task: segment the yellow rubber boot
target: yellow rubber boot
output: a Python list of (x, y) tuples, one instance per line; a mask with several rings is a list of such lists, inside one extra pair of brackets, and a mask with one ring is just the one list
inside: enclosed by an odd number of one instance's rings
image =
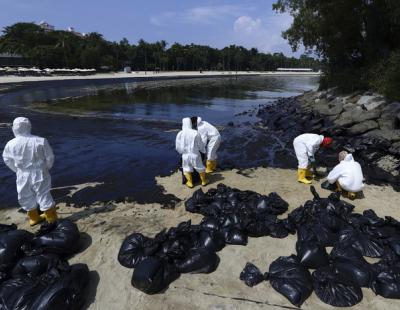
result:
[(27, 213), (29, 220), (30, 227), (31, 226), (33, 226), (43, 221), (44, 219), (44, 218), (40, 216), (37, 209), (34, 209), (27, 212)]
[(206, 173), (212, 173), (214, 171), (213, 168), (213, 162), (211, 160), (207, 160), (206, 163)]
[(299, 167), (298, 172), (298, 182), (300, 182), (306, 184), (311, 184), (312, 182), (306, 178), (306, 170), (308, 169), (300, 169)]
[(212, 161), (212, 166), (214, 172), (217, 168), (217, 161), (215, 160)]
[(348, 192), (348, 197), (349, 199), (354, 200), (356, 198), (357, 194), (353, 192)]
[(52, 223), (56, 221), (57, 221), (58, 217), (57, 215), (56, 208), (54, 207), (44, 211), (45, 218), (48, 223)]
[(206, 186), (209, 182), (206, 177), (206, 173), (204, 172), (200, 173), (199, 173), (201, 181), (201, 185), (204, 186)]
[(189, 188), (193, 188), (192, 174), (190, 173), (184, 173), (184, 175), (187, 181), (186, 184)]

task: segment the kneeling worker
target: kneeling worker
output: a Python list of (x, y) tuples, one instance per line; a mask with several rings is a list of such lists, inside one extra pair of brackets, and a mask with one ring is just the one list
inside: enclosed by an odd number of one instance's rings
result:
[(186, 184), (189, 188), (193, 188), (192, 172), (194, 168), (199, 174), (201, 181), (202, 187), (208, 184), (206, 177), (205, 169), (204, 165), (202, 161), (200, 152), (205, 153), (205, 146), (199, 134), (196, 130), (192, 129), (191, 120), (190, 118), (184, 118), (182, 121), (182, 130), (178, 134), (176, 138), (176, 151), (182, 155), (182, 166), (185, 177), (187, 181)]
[(339, 152), (339, 159), (340, 163), (334, 167), (334, 168), (329, 174), (327, 178), (328, 182), (331, 184), (337, 183), (339, 191), (344, 190), (348, 192), (348, 198), (355, 199), (358, 192), (361, 192), (364, 187), (363, 180), (363, 175), (361, 167), (359, 163), (355, 161), (352, 155), (347, 153), (346, 151)]
[(313, 176), (310, 170), (310, 166), (315, 163), (315, 154), (318, 150), (320, 146), (324, 147), (328, 147), (332, 142), (332, 138), (321, 135), (308, 133), (297, 136), (294, 140), (293, 144), (296, 156), (298, 160), (298, 181), (305, 184), (311, 184), (312, 182), (306, 178), (312, 178)]
[[(45, 219), (50, 223), (57, 220), (57, 215), (54, 201), (50, 193), (51, 185), (51, 178), (49, 172), (53, 165), (54, 161), (54, 157), (53, 152), (47, 140), (41, 137), (31, 135), (31, 123), (27, 118), (19, 117), (14, 120), (12, 129), (15, 137), (6, 144), (3, 154), (4, 163), (17, 174), (17, 183), (18, 201), (22, 208), (27, 212), (31, 226), (35, 225)], [(40, 210), (44, 212), (44, 216), (40, 216), (37, 207), (39, 203)]]
[(216, 127), (198, 117), (192, 117), (192, 125), (194, 120), (196, 121), (197, 125), (197, 129), (201, 137), (203, 142), (206, 146), (206, 154), (207, 158), (206, 165), (206, 172), (211, 173), (215, 171), (217, 166), (217, 150), (219, 149), (221, 142), (221, 136), (219, 132)]

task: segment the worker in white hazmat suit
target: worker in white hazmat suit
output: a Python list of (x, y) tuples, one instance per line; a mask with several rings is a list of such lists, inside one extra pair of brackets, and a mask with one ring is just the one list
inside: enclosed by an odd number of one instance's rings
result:
[(205, 153), (205, 146), (199, 134), (196, 130), (192, 129), (191, 122), (190, 118), (184, 118), (182, 121), (182, 130), (178, 134), (176, 138), (176, 151), (182, 155), (182, 164), (183, 172), (187, 181), (186, 184), (191, 189), (193, 186), (192, 174), (194, 169), (199, 173), (201, 181), (202, 187), (208, 184), (206, 177), (205, 169), (204, 165), (202, 161), (200, 152)]
[(198, 117), (192, 117), (192, 127), (196, 122), (197, 126), (197, 129), (201, 137), (203, 142), (206, 146), (206, 155), (207, 159), (206, 164), (206, 173), (211, 173), (215, 171), (217, 167), (217, 152), (220, 146), (221, 142), (221, 136), (219, 132), (216, 127)]
[[(19, 205), (28, 213), (30, 225), (34, 225), (40, 222), (44, 219), (51, 223), (58, 219), (55, 207), (55, 203), (50, 193), (51, 185), (51, 178), (49, 172), (53, 165), (54, 161), (54, 156), (51, 147), (46, 139), (31, 134), (31, 123), (27, 118), (19, 117), (14, 120), (12, 128), (15, 138), (9, 141), (6, 145), (2, 155), (5, 163), (10, 169), (16, 173), (17, 180), (16, 181)], [(45, 214), (40, 216), (38, 212), (37, 205), (39, 205), (40, 209)]]
[(340, 163), (334, 167), (334, 168), (329, 174), (327, 178), (328, 182), (332, 184), (336, 183), (339, 191), (346, 190), (350, 199), (355, 199), (358, 192), (362, 191), (364, 187), (363, 181), (364, 179), (361, 167), (359, 163), (355, 161), (352, 155), (347, 153), (346, 151), (339, 152), (339, 159)]
[(332, 138), (321, 135), (314, 134), (308, 133), (300, 135), (294, 139), (293, 144), (296, 156), (298, 160), (298, 181), (305, 184), (309, 184), (313, 183), (307, 178), (312, 178), (313, 176), (310, 170), (310, 166), (315, 163), (315, 153), (319, 150), (320, 146), (325, 147), (329, 146), (332, 142)]

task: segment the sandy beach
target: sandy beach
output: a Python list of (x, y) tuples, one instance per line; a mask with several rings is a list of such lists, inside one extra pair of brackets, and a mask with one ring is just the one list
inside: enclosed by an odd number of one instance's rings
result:
[[(112, 203), (101, 203), (92, 205), (84, 209), (73, 208), (60, 204), (59, 209), (60, 216), (75, 221), (82, 233), (82, 250), (69, 261), (87, 263), (91, 272), (91, 285), (89, 289), (87, 309), (94, 309), (189, 309), (295, 309), (282, 295), (274, 290), (267, 281), (249, 289), (238, 277), (247, 262), (252, 262), (265, 272), (271, 262), (280, 256), (287, 256), (295, 252), (296, 235), (291, 235), (284, 239), (274, 239), (270, 237), (250, 238), (247, 246), (228, 246), (218, 253), (221, 259), (218, 269), (209, 275), (195, 275), (185, 274), (171, 284), (166, 293), (149, 296), (135, 289), (130, 284), (132, 271), (121, 266), (117, 260), (119, 248), (124, 238), (135, 231), (152, 237), (162, 229), (174, 226), (183, 221), (191, 219), (193, 223), (198, 223), (203, 216), (186, 212), (184, 206), (184, 200), (189, 198), (198, 187), (192, 190), (181, 185), (179, 172), (164, 178), (157, 178), (157, 182), (163, 187), (166, 193), (173, 194), (183, 200), (174, 210), (162, 209), (159, 204)], [(213, 175), (210, 184), (204, 190), (215, 187), (220, 183), (243, 190), (251, 190), (264, 194), (276, 191), (290, 204), (288, 213), (312, 197), (309, 187), (296, 182), (294, 170), (266, 168), (244, 170), (239, 175), (237, 170), (218, 172)], [(390, 187), (367, 185), (364, 192), (366, 199), (353, 201), (356, 213), (371, 208), (380, 216), (392, 216), (398, 219), (397, 207), (399, 194)], [(377, 296), (369, 289), (363, 289), (364, 299), (353, 309), (392, 309), (400, 307), (400, 301), (387, 299)], [(15, 223), (21, 228), (33, 231), (37, 229), (28, 227), (24, 214), (16, 212), (16, 209), (0, 210), (1, 217), (5, 223)], [(303, 309), (334, 309), (319, 300), (314, 293), (303, 305)], [(321, 196), (326, 197), (330, 192), (320, 189), (320, 182), (315, 182), (316, 187)]]
[(47, 76), (0, 76), (0, 84), (35, 82), (56, 81), (79, 80), (146, 80), (150, 80), (174, 78), (197, 78), (201, 77), (246, 76), (255, 76), (259, 75), (270, 76), (318, 76), (321, 74), (317, 72), (287, 72), (265, 71), (260, 72), (234, 71), (205, 71), (201, 73), (198, 71), (180, 71), (154, 73), (153, 71), (141, 72), (123, 73), (124, 72), (113, 73), (102, 73), (86, 76), (71, 76), (67, 75)]

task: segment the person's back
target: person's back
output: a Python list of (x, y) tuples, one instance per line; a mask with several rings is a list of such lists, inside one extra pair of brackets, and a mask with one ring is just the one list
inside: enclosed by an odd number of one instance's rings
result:
[(210, 138), (219, 136), (220, 134), (216, 127), (198, 117), (198, 131), (202, 138), (203, 142), (204, 142), (210, 139)]
[(57, 218), (54, 201), (50, 193), (51, 187), (51, 178), (49, 172), (53, 165), (54, 161), (54, 154), (48, 142), (45, 138), (35, 136), (31, 134), (31, 125), (29, 120), (23, 117), (19, 117), (14, 120), (12, 128), (15, 138), (9, 141), (6, 145), (3, 152), (3, 159), (5, 163), (10, 169), (16, 173), (17, 180), (16, 181), (18, 196), (18, 201), (21, 206), (28, 214), (32, 226), (45, 219), (42, 217), (38, 215), (37, 204), (40, 206), (40, 210), (44, 212), (44, 217), (48, 222), (54, 222)]
[(7, 143), (5, 148), (10, 155), (14, 158), (14, 163), (16, 168), (21, 170), (34, 169), (42, 169), (46, 168), (50, 170), (52, 163), (46, 160), (46, 148), (47, 140), (41, 137), (30, 135), (28, 136), (18, 136)]
[(362, 190), (364, 186), (363, 181), (363, 176), (362, 169), (359, 163), (354, 160), (352, 154), (347, 154), (343, 160), (336, 166), (334, 168), (329, 174), (327, 178), (330, 184), (332, 184), (337, 181), (342, 188), (347, 191), (352, 192), (358, 192)]

